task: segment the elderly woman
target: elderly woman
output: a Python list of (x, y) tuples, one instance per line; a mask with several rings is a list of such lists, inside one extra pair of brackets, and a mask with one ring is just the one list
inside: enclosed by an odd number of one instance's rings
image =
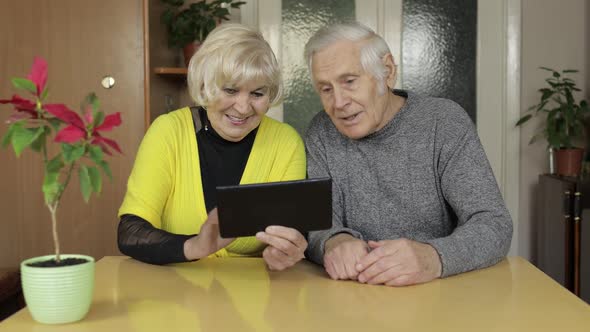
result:
[(133, 169), (128, 181), (127, 192), (119, 211), (118, 244), (121, 252), (141, 261), (154, 264), (163, 264), (195, 260), (209, 256), (262, 256), (270, 269), (281, 270), (290, 267), (303, 258), (303, 253), (307, 246), (305, 238), (295, 229), (279, 226), (272, 226), (252, 237), (225, 239), (219, 236), (215, 186), (295, 180), (305, 178), (306, 168), (304, 145), (300, 137), (292, 127), (265, 116), (271, 105), (279, 103), (282, 95), (282, 86), (279, 65), (269, 45), (258, 32), (239, 24), (224, 24), (214, 30), (191, 60), (188, 75), (189, 91), (198, 107), (186, 107), (158, 117), (149, 128), (139, 148)]

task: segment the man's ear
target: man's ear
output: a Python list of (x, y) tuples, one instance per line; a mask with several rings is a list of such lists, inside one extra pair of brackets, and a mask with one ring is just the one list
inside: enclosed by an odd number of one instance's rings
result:
[(397, 66), (391, 53), (387, 53), (387, 54), (383, 56), (382, 61), (384, 65), (387, 69), (387, 73), (388, 73), (385, 78), (385, 82), (389, 90), (393, 89), (396, 83), (397, 71)]

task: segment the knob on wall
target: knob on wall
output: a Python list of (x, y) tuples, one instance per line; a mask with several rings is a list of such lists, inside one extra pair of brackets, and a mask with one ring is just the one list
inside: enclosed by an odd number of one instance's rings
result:
[(106, 76), (102, 78), (101, 84), (105, 89), (109, 89), (112, 88), (115, 84), (115, 79), (111, 76)]

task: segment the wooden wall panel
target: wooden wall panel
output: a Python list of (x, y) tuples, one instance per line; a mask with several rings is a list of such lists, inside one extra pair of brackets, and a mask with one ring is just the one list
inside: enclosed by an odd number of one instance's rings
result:
[[(104, 110), (110, 112), (121, 111), (123, 116), (123, 125), (107, 136), (118, 140), (125, 154), (109, 158), (114, 178), (114, 182), (104, 181), (101, 197), (92, 197), (89, 204), (83, 203), (76, 178), (70, 183), (58, 211), (59, 229), (63, 253), (87, 253), (98, 259), (105, 255), (117, 254), (116, 241), (117, 211), (126, 189), (126, 182), (139, 144), (144, 132), (144, 85), (143, 0), (22, 0), (16, 1), (0, 0), (0, 97), (8, 97), (16, 91), (9, 84), (9, 77), (26, 75), (35, 55), (41, 55), (49, 61), (50, 102), (62, 102), (76, 109), (86, 94), (92, 90), (99, 96)], [(2, 149), (0, 156), (0, 267), (15, 266), (24, 258), (53, 253), (49, 213), (43, 204), (43, 196), (41, 191), (42, 171), (40, 160), (37, 155), (27, 151), (17, 161), (12, 151)], [(102, 89), (100, 82), (104, 75), (112, 75), (117, 82), (111, 90)], [(7, 131), (3, 121), (8, 117), (10, 108), (3, 105), (0, 109), (0, 136)]]

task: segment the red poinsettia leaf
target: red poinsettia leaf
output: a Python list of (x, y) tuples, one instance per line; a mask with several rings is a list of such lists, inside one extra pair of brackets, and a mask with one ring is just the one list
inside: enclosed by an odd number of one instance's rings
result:
[(57, 118), (69, 124), (77, 127), (81, 129), (85, 129), (83, 121), (79, 115), (75, 112), (69, 109), (66, 105), (62, 104), (47, 104), (43, 107), (48, 112), (53, 115)]
[(118, 126), (122, 124), (121, 116), (120, 112), (116, 112), (118, 113), (111, 114), (105, 117), (103, 123), (99, 126), (95, 128), (95, 131), (109, 131)]
[[(93, 140), (92, 142), (93, 144), (97, 144), (102, 147), (101, 143), (104, 143), (115, 150), (122, 154), (122, 152), (116, 141), (103, 137), (99, 135), (95, 135)], [(104, 152), (104, 147), (103, 150)]]
[(21, 110), (29, 110), (34, 111), (35, 109), (35, 104), (31, 101), (27, 99), (25, 99), (16, 94), (12, 96), (12, 99), (0, 99), (0, 104), (9, 104), (7, 103), (13, 104), (13, 105)]
[(99, 146), (103, 152), (111, 156), (112, 156), (112, 154), (106, 145), (102, 140), (98, 139), (95, 137), (91, 142), (91, 144)]
[(36, 84), (37, 90), (37, 96), (39, 97), (44, 90), (47, 79), (47, 62), (43, 58), (39, 57), (35, 57), (33, 65), (31, 69), (31, 73), (26, 77)]
[(86, 105), (86, 109), (85, 112), (84, 117), (86, 124), (92, 124), (94, 119), (93, 118), (93, 110), (91, 105)]
[(7, 124), (9, 124), (25, 119), (31, 118), (31, 116), (29, 113), (23, 112), (15, 112), (17, 113), (13, 113), (6, 121)]
[(16, 95), (13, 95), (12, 99), (0, 99), (0, 104), (7, 104), (9, 103), (13, 105), (16, 109), (16, 110), (21, 112), (25, 112), (30, 115), (31, 118), (38, 118), (38, 115), (35, 109), (35, 104), (32, 102), (19, 96), (20, 95), (14, 94)]
[(72, 143), (78, 142), (78, 141), (82, 139), (86, 136), (86, 132), (83, 130), (73, 125), (69, 125), (58, 132), (55, 138), (55, 142)]

